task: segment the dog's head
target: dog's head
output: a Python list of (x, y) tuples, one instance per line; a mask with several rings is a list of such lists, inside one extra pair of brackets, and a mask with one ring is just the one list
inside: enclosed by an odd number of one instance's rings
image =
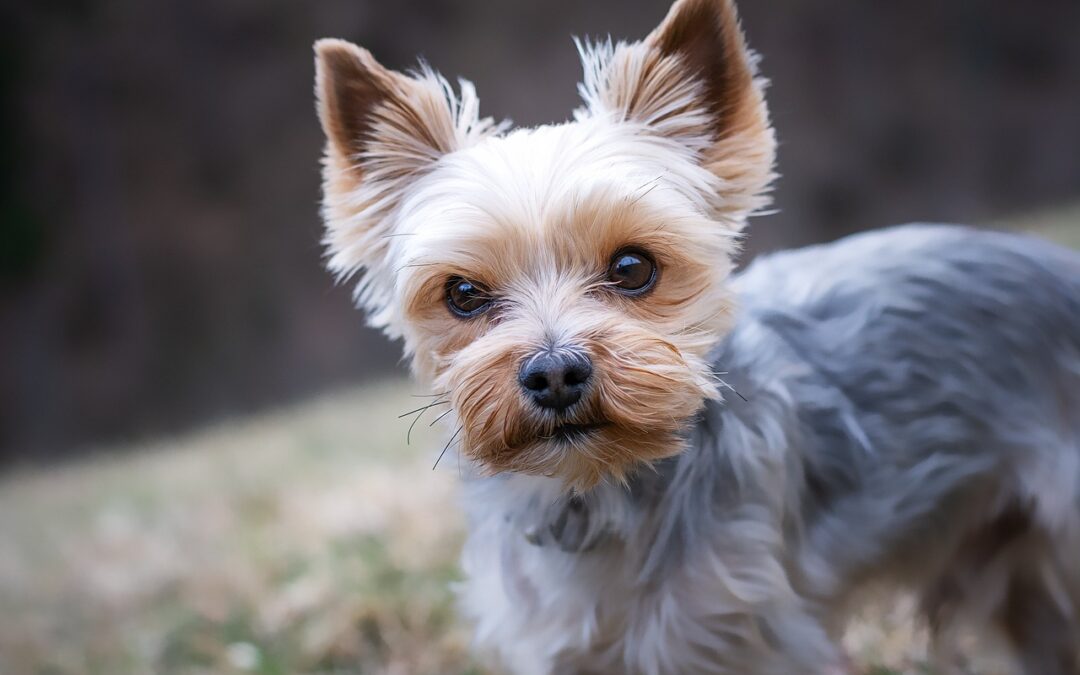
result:
[(584, 63), (583, 104), (569, 123), (510, 131), (479, 116), (474, 88), (463, 80), (457, 95), (443, 78), (426, 69), (406, 75), (384, 69), (364, 50), (341, 40), (322, 40), (316, 46), (318, 111), (327, 139), (324, 180), (329, 268), (342, 278), (361, 273), (356, 296), (372, 324), (403, 340), (415, 373), (447, 397), (458, 419), (462, 453), (486, 469), (557, 476), (580, 488), (607, 477), (621, 479), (634, 464), (673, 454), (681, 448), (680, 432), (706, 399), (720, 395), (705, 353), (730, 326), (734, 307), (726, 283), (746, 216), (763, 205), (772, 173), (774, 142), (759, 81), (730, 0), (679, 0), (659, 27), (642, 42), (579, 46)]

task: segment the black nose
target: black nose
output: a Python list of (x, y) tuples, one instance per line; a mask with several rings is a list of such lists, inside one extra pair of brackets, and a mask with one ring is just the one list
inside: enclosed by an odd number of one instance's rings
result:
[(561, 411), (571, 406), (580, 399), (592, 372), (592, 364), (586, 355), (573, 351), (561, 350), (540, 352), (526, 359), (519, 370), (519, 382), (524, 391), (541, 407)]

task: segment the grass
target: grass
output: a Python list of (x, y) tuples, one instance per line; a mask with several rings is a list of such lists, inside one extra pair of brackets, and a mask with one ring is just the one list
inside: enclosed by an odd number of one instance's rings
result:
[(427, 429), (414, 434), (414, 447), (403, 447), (405, 427), (394, 418), (412, 402), (404, 383), (392, 382), (334, 395), (300, 406), (147, 448), (48, 471), (9, 476), (0, 487), (0, 672), (9, 674), (158, 673), (475, 673), (467, 654), (467, 631), (454, 617), (449, 585), (455, 578), (462, 523), (454, 504), (454, 474), (432, 471), (428, 449), (436, 442)]
[[(468, 628), (456, 619), (450, 587), (458, 575), (456, 560), (464, 526), (455, 503), (455, 473), (452, 465), (431, 471), (438, 440), (425, 424), (417, 425), (410, 447), (405, 444), (407, 420), (396, 419), (401, 412), (423, 404), (406, 383), (393, 381), (333, 394), (307, 403), (129, 451), (125, 449), (58, 468), (9, 474), (0, 483), (0, 673), (7, 675), (101, 675), (191, 673), (458, 675), (489, 673), (468, 657)], [(925, 675), (926, 635), (911, 620), (911, 602), (903, 601), (858, 619), (844, 641), (864, 673), (876, 675)], [(1080, 209), (1027, 221), (1060, 239), (1080, 246)], [(993, 674), (994, 665), (976, 671)]]

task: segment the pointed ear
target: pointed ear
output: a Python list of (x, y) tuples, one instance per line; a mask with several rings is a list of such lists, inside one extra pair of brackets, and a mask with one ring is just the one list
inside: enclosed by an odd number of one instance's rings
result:
[(774, 176), (772, 170), (775, 152), (775, 141), (763, 95), (765, 81), (756, 74), (756, 55), (747, 48), (732, 0), (677, 0), (662, 23), (643, 42), (608, 44), (581, 48), (586, 72), (581, 90), (586, 106), (585, 115), (607, 114), (619, 120), (643, 124), (656, 134), (679, 141), (698, 153), (702, 165), (720, 178), (726, 211), (743, 216), (768, 203), (763, 194)]
[[(421, 172), (441, 156), (456, 149), (465, 141), (475, 120), (475, 96), (469, 84), (463, 82), (462, 103), (470, 107), (463, 111), (445, 80), (426, 68), (411, 76), (389, 70), (380, 65), (367, 50), (342, 40), (324, 39), (316, 43), (316, 90), (318, 115), (328, 142), (327, 158), (346, 160), (349, 169), (361, 174), (364, 169), (388, 168), (391, 163), (394, 171)], [(461, 111), (472, 115), (472, 121), (461, 119)]]
[(402, 88), (393, 74), (377, 63), (368, 51), (343, 40), (324, 39), (315, 43), (316, 63), (316, 95), (318, 116), (332, 151), (347, 157), (361, 154), (374, 122), (373, 113), (375, 108)]
[(664, 21), (646, 38), (646, 43), (665, 57), (677, 57), (686, 73), (699, 79), (703, 90), (699, 95), (709, 114), (709, 124), (717, 134), (729, 133), (731, 124), (738, 121), (740, 114), (752, 117), (760, 100), (755, 101), (755, 79), (754, 57), (746, 46), (734, 5), (731, 0), (680, 0), (673, 5)]
[(340, 279), (365, 270), (357, 289), (357, 299), (368, 311), (370, 322), (383, 327), (393, 281), (387, 259), (397, 206), (415, 180), (433, 169), (440, 158), (498, 129), (490, 120), (478, 118), (476, 93), (468, 81), (460, 81), (460, 96), (456, 96), (447, 81), (426, 67), (408, 75), (385, 69), (365, 50), (343, 40), (325, 39), (315, 43), (317, 114), (327, 139), (323, 173), (323, 213), (326, 224), (325, 242), (329, 256), (328, 266)]

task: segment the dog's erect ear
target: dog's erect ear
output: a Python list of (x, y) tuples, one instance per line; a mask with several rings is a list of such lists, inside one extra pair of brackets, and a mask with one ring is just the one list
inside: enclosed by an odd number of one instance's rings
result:
[(376, 62), (369, 52), (345, 41), (327, 39), (316, 42), (316, 91), (318, 116), (330, 146), (330, 151), (349, 157), (361, 155), (375, 120), (372, 115), (376, 106), (389, 99), (401, 88), (394, 75)]
[(426, 68), (412, 77), (386, 69), (377, 62), (368, 51), (343, 40), (325, 39), (316, 42), (316, 91), (319, 117), (328, 141), (328, 151), (348, 161), (352, 170), (362, 171), (366, 162), (385, 169), (390, 163), (395, 170), (405, 172), (422, 171), (441, 156), (458, 148), (467, 137), (476, 120), (475, 97), (470, 84), (462, 82), (462, 101), (456, 99), (445, 80)]
[(721, 179), (725, 210), (738, 217), (763, 206), (767, 201), (762, 195), (772, 181), (775, 142), (763, 96), (765, 81), (756, 75), (756, 56), (747, 48), (732, 0), (677, 0), (662, 23), (644, 41), (633, 43), (603, 44), (581, 47), (585, 73), (580, 89), (586, 106), (577, 116), (609, 115), (618, 120), (639, 123), (659, 135), (679, 141), (699, 153), (702, 164)]
[(709, 115), (708, 123), (716, 133), (722, 135), (730, 131), (731, 124), (739, 121), (740, 114), (745, 117), (753, 117), (755, 112), (755, 91), (753, 58), (746, 46), (732, 0), (679, 0), (673, 6), (662, 24), (646, 39), (646, 43), (663, 55), (678, 57), (687, 73), (699, 77), (704, 90), (699, 96)]
[(326, 39), (316, 42), (316, 91), (318, 115), (327, 140), (324, 164), (324, 213), (329, 266), (341, 279), (365, 269), (356, 294), (373, 324), (385, 327), (389, 321), (385, 313), (392, 284), (386, 258), (395, 208), (415, 180), (432, 169), (442, 156), (466, 146), (499, 127), (478, 116), (476, 94), (470, 82), (460, 81), (460, 96), (456, 96), (445, 79), (425, 67), (410, 76), (383, 68), (367, 51), (343, 40)]

